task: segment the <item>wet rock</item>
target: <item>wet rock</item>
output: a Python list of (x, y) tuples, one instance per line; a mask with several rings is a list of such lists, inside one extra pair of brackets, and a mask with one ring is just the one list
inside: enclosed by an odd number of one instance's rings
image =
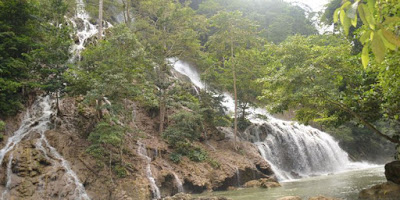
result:
[(283, 197), (276, 199), (279, 200), (302, 200), (300, 197), (296, 196), (285, 196), (287, 197)]
[(385, 175), (387, 180), (390, 181), (391, 181), (397, 184), (400, 184), (400, 161), (396, 161), (389, 163), (385, 165)]
[(167, 197), (162, 200), (231, 200), (225, 197), (204, 197), (194, 198), (189, 194), (179, 193), (177, 194), (172, 197)]
[(396, 184), (392, 182), (388, 182), (382, 184), (376, 185), (368, 189), (365, 189), (361, 191), (359, 195), (359, 199), (364, 200), (395, 200), (400, 199), (400, 185)]
[(308, 199), (310, 200), (339, 200), (341, 199), (331, 197), (319, 196), (315, 197), (312, 197)]
[(280, 187), (281, 185), (273, 179), (262, 178), (262, 179), (257, 180), (253, 180), (248, 182), (244, 184), (244, 187), (249, 188), (255, 187), (268, 188)]

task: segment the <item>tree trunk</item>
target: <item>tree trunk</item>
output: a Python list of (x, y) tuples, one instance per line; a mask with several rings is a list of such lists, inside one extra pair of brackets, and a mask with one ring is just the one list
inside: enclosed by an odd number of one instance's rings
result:
[(162, 134), (164, 130), (165, 113), (165, 104), (164, 95), (162, 92), (160, 100), (160, 115), (159, 124), (160, 122), (159, 127), (159, 133)]
[(103, 26), (103, 0), (99, 0), (99, 10), (98, 25), (98, 36), (99, 40), (102, 40)]
[(237, 139), (237, 94), (236, 81), (236, 77), (235, 64), (233, 60), (234, 58), (233, 40), (231, 37), (231, 59), (230, 59), (232, 66), (233, 83), (234, 91), (234, 104), (235, 102), (234, 111), (234, 146), (236, 150), (238, 150)]

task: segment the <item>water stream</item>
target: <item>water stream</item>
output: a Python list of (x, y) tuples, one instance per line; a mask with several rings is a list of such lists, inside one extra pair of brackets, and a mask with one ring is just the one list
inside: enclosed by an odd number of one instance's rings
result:
[(177, 174), (174, 172), (172, 172), (173, 176), (174, 176), (176, 185), (178, 190), (178, 193), (183, 193), (185, 192), (183, 186), (182, 182), (179, 178)]
[(152, 191), (153, 199), (161, 199), (161, 195), (159, 187), (157, 186), (151, 170), (151, 158), (147, 155), (147, 151), (145, 145), (139, 141), (137, 142), (138, 146), (137, 153), (144, 159), (146, 160), (146, 165), (145, 170), (147, 179), (149, 180), (150, 186)]
[(86, 192), (84, 187), (75, 173), (71, 168), (68, 162), (59, 154), (55, 148), (50, 145), (46, 137), (45, 132), (50, 130), (51, 118), (55, 113), (53, 108), (54, 102), (48, 95), (44, 97), (39, 97), (34, 103), (31, 108), (27, 111), (25, 116), (21, 123), (21, 125), (18, 130), (13, 133), (13, 135), (8, 138), (5, 146), (0, 151), (0, 166), (7, 154), (9, 163), (8, 162), (6, 173), (7, 181), (5, 189), (2, 196), (4, 200), (6, 198), (8, 193), (10, 193), (10, 186), (12, 182), (12, 168), (13, 152), (22, 142), (35, 139), (35, 135), (39, 134), (39, 138), (35, 146), (38, 151), (43, 153), (46, 160), (52, 164), (52, 168), (56, 170), (62, 168), (65, 172), (63, 176), (65, 179), (59, 181), (64, 181), (67, 188), (73, 188), (72, 196), (76, 199), (83, 200), (88, 200), (90, 199)]

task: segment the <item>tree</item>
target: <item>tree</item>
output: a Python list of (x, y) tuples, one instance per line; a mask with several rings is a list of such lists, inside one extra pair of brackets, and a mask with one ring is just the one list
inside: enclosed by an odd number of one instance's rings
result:
[(257, 33), (257, 28), (255, 24), (251, 21), (243, 17), (242, 13), (238, 11), (232, 12), (221, 11), (217, 14), (211, 18), (210, 23), (214, 33), (211, 35), (207, 44), (208, 51), (212, 52), (215, 56), (217, 62), (221, 64), (222, 66), (230, 69), (232, 78), (233, 92), (235, 102), (234, 117), (235, 148), (237, 148), (236, 140), (237, 134), (237, 109), (238, 105), (237, 86), (237, 74), (236, 70), (237, 62), (235, 57), (239, 51), (241, 51), (255, 44)]
[[(352, 119), (357, 119), (362, 124), (380, 136), (396, 144), (400, 144), (399, 135), (388, 135), (377, 129), (373, 122), (383, 118), (383, 114), (385, 111), (380, 108), (387, 103), (388, 99), (382, 98), (382, 89), (379, 84), (379, 73), (373, 70), (364, 71), (357, 59), (354, 59), (350, 54), (351, 47), (349, 43), (334, 36), (320, 36), (304, 38), (298, 36), (289, 39), (281, 45), (277, 46), (273, 46), (269, 49), (274, 58), (275, 62), (270, 63), (266, 71), (266, 77), (260, 80), (264, 83), (263, 98), (270, 103), (270, 110), (273, 112), (281, 112), (290, 108), (296, 109), (296, 115), (297, 119), (307, 122), (312, 120), (323, 123), (337, 125), (341, 124)], [(333, 56), (331, 52), (336, 52)]]
[(189, 7), (171, 0), (152, 0), (150, 1), (142, 1), (138, 2), (138, 15), (134, 18), (136, 19), (135, 28), (135, 32), (146, 49), (152, 55), (152, 59), (156, 65), (155, 67), (157, 71), (156, 84), (159, 90), (159, 129), (160, 135), (164, 130), (165, 120), (167, 109), (167, 104), (168, 92), (173, 82), (166, 76), (169, 73), (168, 58), (179, 57), (191, 57), (199, 51), (200, 46), (196, 29), (202, 26), (197, 19), (193, 10)]
[(69, 55), (69, 48), (71, 41), (69, 37), (70, 31), (66, 25), (64, 15), (67, 9), (66, 4), (60, 0), (32, 1), (19, 0), (15, 1), (5, 0), (0, 3), (0, 89), (0, 114), (5, 115), (13, 115), (21, 108), (25, 95), (39, 88), (54, 92), (59, 90), (62, 86), (61, 73), (66, 69), (65, 65)]

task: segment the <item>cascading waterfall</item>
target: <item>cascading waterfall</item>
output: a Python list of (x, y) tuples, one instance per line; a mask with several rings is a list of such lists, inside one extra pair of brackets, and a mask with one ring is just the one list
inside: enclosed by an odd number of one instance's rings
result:
[[(71, 51), (73, 55), (70, 59), (71, 63), (72, 62), (76, 60), (80, 60), (80, 55), (82, 51), (85, 47), (85, 45), (88, 39), (98, 34), (98, 30), (97, 25), (92, 24), (90, 21), (90, 17), (88, 13), (86, 12), (85, 7), (83, 0), (76, 0), (76, 12), (74, 17), (70, 19), (70, 21), (75, 31), (75, 35), (77, 36), (78, 41), (71, 47)], [(108, 22), (107, 21), (103, 29), (107, 29), (113, 26)]]
[(137, 151), (140, 156), (146, 160), (146, 165), (145, 169), (146, 173), (146, 177), (148, 178), (152, 192), (153, 196), (153, 199), (161, 199), (161, 195), (160, 190), (156, 184), (156, 183), (151, 170), (151, 158), (147, 155), (147, 151), (145, 145), (139, 141), (136, 143), (138, 144), (138, 148)]
[[(364, 168), (373, 166), (366, 163), (357, 163), (349, 161), (348, 154), (339, 147), (338, 142), (334, 140), (332, 136), (317, 129), (294, 122), (279, 120), (270, 115), (265, 109), (253, 107), (249, 109), (249, 120), (254, 124), (241, 135), (241, 138), (252, 142), (258, 147), (260, 153), (265, 160), (270, 163), (272, 169), (275, 173), (277, 179), (281, 181), (310, 176), (333, 173), (347, 170)], [(187, 76), (196, 87), (203, 89), (207, 86), (202, 82), (196, 69), (187, 63), (171, 57), (168, 61), (173, 65), (174, 69), (183, 75)], [(234, 113), (234, 101), (230, 94), (226, 93), (222, 93), (225, 101), (221, 104), (226, 107), (229, 113)], [(268, 120), (258, 118), (259, 115), (266, 116)]]
[(75, 199), (84, 200), (88, 200), (90, 199), (86, 192), (84, 187), (75, 173), (71, 168), (68, 162), (59, 154), (55, 148), (50, 145), (46, 137), (45, 132), (50, 130), (51, 118), (55, 113), (52, 107), (53, 102), (49, 96), (44, 97), (39, 97), (32, 106), (30, 110), (28, 110), (19, 128), (12, 136), (8, 138), (6, 145), (0, 150), (0, 165), (7, 154), (9, 153), (9, 161), (6, 172), (7, 174), (7, 184), (2, 196), (5, 197), (9, 192), (12, 181), (12, 170), (13, 150), (23, 142), (34, 138), (37, 133), (40, 137), (36, 143), (35, 147), (38, 151), (43, 153), (46, 160), (49, 161), (54, 169), (62, 168), (66, 173), (62, 176), (67, 178), (65, 187), (75, 188), (72, 195)]

